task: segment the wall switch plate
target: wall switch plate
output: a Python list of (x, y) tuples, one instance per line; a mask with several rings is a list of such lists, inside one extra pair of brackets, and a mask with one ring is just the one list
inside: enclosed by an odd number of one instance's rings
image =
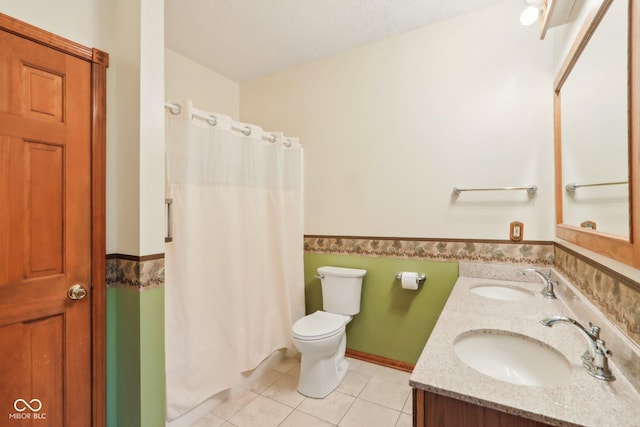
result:
[(523, 223), (515, 221), (510, 223), (510, 240), (515, 241), (519, 241), (523, 240), (523, 227), (524, 229)]

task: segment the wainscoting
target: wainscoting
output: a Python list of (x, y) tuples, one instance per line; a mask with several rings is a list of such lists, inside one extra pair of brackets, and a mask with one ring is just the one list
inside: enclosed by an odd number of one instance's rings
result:
[(630, 279), (607, 267), (579, 254), (574, 251), (559, 244), (555, 244), (555, 269), (567, 277), (585, 296), (593, 304), (614, 324), (639, 346), (640, 344), (640, 283)]
[[(553, 267), (564, 275), (581, 290), (588, 299), (601, 310), (606, 317), (615, 324), (638, 345), (640, 345), (640, 284), (558, 243), (542, 241), (531, 241), (515, 242), (499, 240), (431, 239), (410, 238), (307, 235), (304, 244), (306, 257), (312, 254), (376, 257), (380, 258), (459, 262), (469, 262), (526, 265)], [(307, 301), (307, 309), (318, 309), (315, 302), (318, 297), (311, 296)], [(305, 281), (308, 291), (314, 292), (309, 287), (309, 276), (305, 271)]]
[(107, 290), (107, 427), (132, 426), (160, 426), (165, 424), (164, 314), (164, 254), (140, 257), (120, 254), (110, 254), (106, 258)]

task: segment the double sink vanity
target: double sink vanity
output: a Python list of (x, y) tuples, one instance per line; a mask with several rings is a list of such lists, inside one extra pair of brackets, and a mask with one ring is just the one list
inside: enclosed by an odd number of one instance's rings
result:
[[(617, 328), (560, 274), (552, 270), (524, 276), (524, 267), (460, 263), (459, 277), (412, 373), (414, 426), (640, 426), (640, 348)], [(640, 269), (640, 2), (633, 0), (594, 0), (587, 2), (577, 2), (572, 22), (556, 35), (559, 61), (553, 87), (554, 111), (556, 241), (573, 245), (611, 264)], [(594, 282), (580, 288), (618, 323), (637, 326), (636, 286), (624, 296), (616, 279), (606, 290)], [(540, 294), (548, 271), (557, 285), (554, 290), (557, 299), (547, 298)], [(560, 0), (544, 0), (543, 23), (552, 15)], [(625, 313), (608, 309), (620, 306), (633, 307)]]
[(561, 276), (552, 270), (556, 299), (543, 296), (544, 279), (536, 274), (522, 275), (523, 268), (506, 266), (478, 266), (461, 264), (460, 276), (424, 349), (410, 378), (414, 402), (414, 425), (515, 426), (629, 426), (640, 425), (640, 392), (634, 386), (639, 387), (640, 349), (617, 330)]

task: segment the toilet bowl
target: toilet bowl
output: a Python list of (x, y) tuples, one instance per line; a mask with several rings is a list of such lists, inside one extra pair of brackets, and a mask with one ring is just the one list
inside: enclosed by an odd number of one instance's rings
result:
[(303, 395), (314, 398), (323, 398), (336, 388), (344, 377), (348, 369), (348, 362), (345, 358), (346, 342), (345, 326), (351, 320), (350, 316), (317, 311), (313, 314), (303, 317), (294, 323), (292, 329), (292, 338), (295, 346), (302, 353), (299, 383), (297, 389)]
[(348, 362), (345, 358), (346, 342), (346, 325), (351, 321), (352, 315), (359, 314), (362, 282), (367, 270), (336, 267), (321, 267), (317, 269), (321, 281), (323, 297), (323, 309), (297, 320), (292, 327), (292, 339), (295, 346), (301, 353), (301, 365), (299, 381), (297, 390), (305, 396), (315, 398), (322, 398), (326, 396), (338, 386), (344, 377), (348, 369)]

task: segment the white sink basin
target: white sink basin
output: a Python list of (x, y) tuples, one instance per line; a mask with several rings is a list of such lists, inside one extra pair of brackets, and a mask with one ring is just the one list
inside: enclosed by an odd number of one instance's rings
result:
[(502, 300), (506, 300), (517, 301), (526, 299), (535, 296), (534, 292), (513, 285), (501, 284), (482, 284), (470, 288), (471, 292), (484, 297)]
[(473, 330), (459, 335), (454, 341), (454, 351), (461, 361), (481, 373), (496, 379), (515, 384), (533, 386), (553, 386), (563, 382), (569, 378), (571, 371), (571, 365), (563, 355), (548, 345), (527, 336), (499, 330)]

